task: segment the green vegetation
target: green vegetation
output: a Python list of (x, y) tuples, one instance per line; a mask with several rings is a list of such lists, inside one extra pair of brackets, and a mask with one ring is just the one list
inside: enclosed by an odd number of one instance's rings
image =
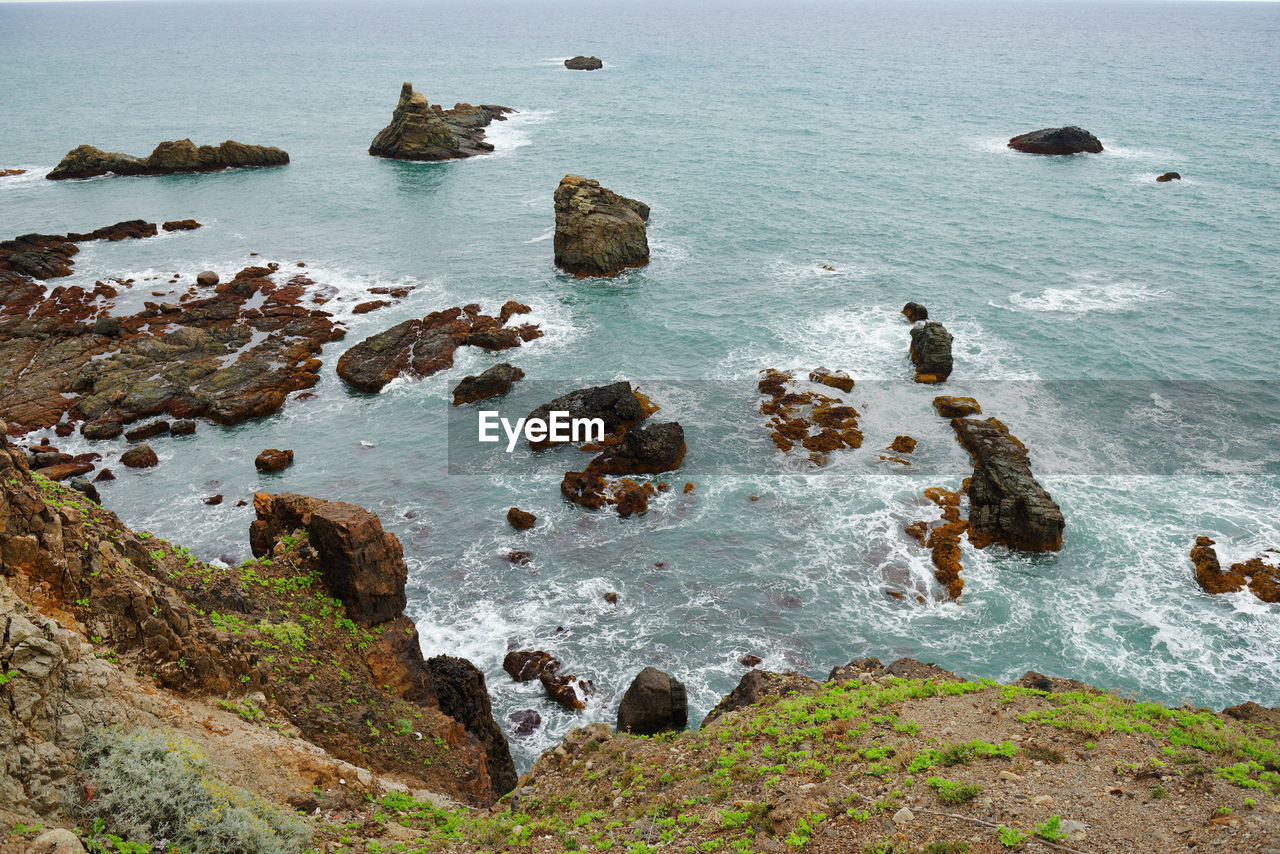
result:
[(950, 805), (957, 805), (965, 803), (975, 798), (981, 791), (981, 787), (973, 783), (960, 783), (951, 781), (944, 778), (934, 776), (927, 779), (926, 783), (934, 789), (937, 796), (942, 803)]

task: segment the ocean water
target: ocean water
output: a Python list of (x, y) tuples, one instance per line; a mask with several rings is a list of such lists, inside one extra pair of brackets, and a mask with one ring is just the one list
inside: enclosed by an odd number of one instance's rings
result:
[[(71, 283), (216, 270), (224, 276), (255, 261), (304, 262), (351, 332), (327, 350), (318, 396), (261, 421), (152, 441), (162, 465), (105, 486), (104, 503), (130, 524), (187, 544), (205, 558), (245, 559), (251, 509), (233, 506), (257, 490), (307, 492), (366, 505), (402, 540), (410, 568), (410, 607), (428, 653), (464, 655), (485, 669), (499, 722), (515, 709), (537, 708), (543, 728), (511, 743), (522, 768), (574, 724), (611, 719), (630, 677), (651, 663), (686, 681), (696, 720), (739, 680), (743, 653), (818, 677), (854, 657), (912, 655), (974, 676), (1014, 679), (1030, 668), (1172, 703), (1280, 705), (1280, 609), (1244, 593), (1210, 598), (1196, 586), (1187, 553), (1196, 535), (1213, 535), (1225, 563), (1280, 545), (1280, 404), (1272, 376), (1280, 355), (1276, 289), (1280, 281), (1280, 5), (1259, 3), (957, 2), (516, 3), (170, 2), (0, 4), (0, 168), (28, 167), (29, 175), (0, 180), (0, 235), (89, 229), (128, 218), (201, 220), (200, 231), (82, 248)], [(461, 376), (504, 359), (529, 375), (503, 406), (520, 415), (563, 390), (627, 378), (686, 427), (689, 456), (642, 518), (586, 512), (559, 498), (559, 476), (586, 458), (569, 447), (541, 455), (480, 452), (450, 427), (448, 392)], [(928, 403), (939, 390), (912, 384), (902, 303), (922, 301), (956, 336), (956, 370), (943, 392), (976, 395), (1022, 439), (1068, 521), (1061, 553), (1030, 556), (963, 545), (965, 591), (960, 603), (938, 602), (927, 555), (901, 529), (937, 512), (920, 497), (925, 486), (958, 487), (968, 459)], [(349, 391), (332, 370), (346, 346), (409, 317), (475, 300), (490, 311), (511, 297), (531, 305), (547, 336), (508, 354), (461, 351), (452, 371), (368, 396)], [(651, 204), (652, 264), (609, 281), (573, 280), (552, 267), (552, 190), (569, 171)], [(820, 364), (852, 374), (867, 444), (819, 471), (773, 452), (753, 382), (762, 367), (808, 370)], [(438, 165), (390, 162), (365, 154), (407, 79), (433, 102), (501, 103), (520, 111), (490, 131), (494, 155)], [(292, 155), (288, 168), (188, 176), (49, 182), (42, 175), (78, 143), (144, 155), (161, 139), (278, 144)], [(547, 649), (600, 689), (585, 713), (569, 715), (500, 670), (507, 646)], [(1093, 130), (1108, 149), (1101, 155), (1038, 159), (1003, 147), (1014, 133), (1072, 122)], [(368, 315), (348, 316), (370, 286), (415, 284), (408, 300)], [(258, 475), (251, 460), (262, 447), (292, 447), (298, 461), (282, 475)], [(921, 440), (909, 472), (876, 457), (899, 432)], [(503, 518), (513, 504), (541, 517), (533, 531), (514, 533)], [(604, 58), (602, 72), (566, 72), (560, 61), (579, 52)], [(514, 547), (534, 554), (526, 567), (502, 559)], [(925, 602), (888, 598), (885, 589), (917, 591)], [(213, 509), (200, 500), (216, 491), (230, 500)], [(1154, 183), (1168, 169), (1183, 181)]]

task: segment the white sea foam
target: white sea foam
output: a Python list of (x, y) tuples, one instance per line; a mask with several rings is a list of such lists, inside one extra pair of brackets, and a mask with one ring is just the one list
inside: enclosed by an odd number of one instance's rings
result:
[(555, 227), (550, 227), (541, 234), (528, 240), (522, 242), (526, 244), (533, 244), (552, 239), (554, 237), (555, 231)]
[(494, 152), (488, 157), (471, 158), (472, 163), (512, 154), (515, 150), (532, 144), (532, 128), (550, 122), (556, 114), (553, 110), (531, 110), (508, 114), (505, 120), (491, 122), (485, 130), (487, 141), (494, 145)]
[(29, 188), (39, 185), (50, 185), (55, 182), (46, 182), (45, 178), (54, 167), (47, 167), (18, 165), (9, 168), (20, 168), (26, 170), (25, 174), (0, 177), (0, 191)]
[(1095, 312), (1104, 313), (1124, 311), (1145, 303), (1169, 298), (1170, 292), (1127, 279), (1112, 280), (1108, 274), (1088, 272), (1072, 276), (1082, 283), (1072, 287), (1049, 287), (1037, 294), (1024, 291), (1011, 294), (1005, 307), (994, 301), (990, 305), (1026, 312), (1050, 313), (1080, 316)]

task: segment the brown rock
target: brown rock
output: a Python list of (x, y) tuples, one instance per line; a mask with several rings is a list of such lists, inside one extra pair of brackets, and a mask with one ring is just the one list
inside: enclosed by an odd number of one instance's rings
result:
[(536, 523), (537, 515), (521, 510), (516, 507), (511, 507), (507, 514), (507, 520), (515, 530), (526, 530), (532, 527)]
[(507, 393), (515, 383), (524, 377), (524, 371), (508, 363), (500, 363), (489, 368), (479, 375), (467, 375), (453, 390), (453, 405), (457, 406), (482, 400)]
[(908, 302), (900, 312), (909, 322), (914, 323), (928, 319), (928, 311), (926, 307), (916, 302)]
[(688, 721), (687, 693), (684, 684), (673, 677), (653, 667), (645, 667), (635, 678), (622, 697), (617, 714), (617, 732), (628, 732), (638, 735), (652, 735), (663, 732), (685, 730)]
[(87, 473), (93, 470), (95, 466), (89, 462), (63, 462), (35, 469), (34, 472), (50, 480), (60, 481), (79, 476)]
[(162, 420), (158, 420), (128, 431), (124, 433), (126, 440), (134, 443), (165, 434), (171, 431), (169, 422)]
[(1170, 171), (1157, 176), (1156, 181), (1159, 182), (1168, 182), (1176, 180), (1181, 180), (1181, 176), (1179, 173)]
[(820, 367), (809, 373), (809, 381), (835, 388), (846, 393), (851, 392), (854, 386), (854, 380), (841, 370), (833, 372), (824, 367)]
[(938, 396), (933, 399), (933, 405), (938, 414), (945, 418), (966, 417), (972, 415), (981, 414), (981, 407), (975, 399), (968, 397)]
[(85, 178), (108, 174), (123, 175), (157, 175), (181, 173), (217, 171), (235, 167), (257, 167), (286, 165), (289, 161), (288, 154), (281, 149), (265, 146), (247, 145), (229, 140), (217, 146), (197, 146), (188, 139), (160, 143), (146, 159), (123, 154), (102, 151), (92, 146), (82, 145), (70, 151), (46, 177), (51, 180)]
[(648, 205), (616, 194), (600, 185), (598, 181), (566, 174), (554, 194), (555, 219), (554, 258), (557, 266), (578, 277), (596, 276), (611, 277), (627, 268), (646, 265), (649, 261), (646, 225), (649, 215)]
[(186, 219), (182, 220), (168, 221), (162, 224), (163, 231), (172, 232), (186, 230), (193, 230), (202, 227), (200, 223), (193, 219)]
[(507, 653), (503, 662), (503, 669), (517, 682), (531, 681), (538, 678), (545, 668), (558, 669), (561, 665), (559, 661), (544, 651), (512, 651)]
[(893, 441), (887, 449), (899, 453), (912, 453), (917, 445), (917, 440), (909, 436), (903, 435), (898, 435)]
[(219, 282), (219, 277), (217, 273), (210, 270), (206, 270), (197, 274), (196, 280), (197, 284), (203, 287), (211, 287), (216, 286)]
[(352, 314), (362, 314), (371, 312), (375, 310), (393, 304), (389, 301), (383, 300), (373, 300), (356, 304), (352, 309)]
[(204, 499), (204, 504), (210, 506), (215, 506), (220, 505), (223, 501), (223, 497), (220, 493), (215, 495), (211, 496)]
[(255, 459), (255, 467), (261, 472), (276, 472), (281, 471), (291, 465), (294, 459), (294, 454), (292, 450), (265, 449)]
[(148, 468), (158, 465), (158, 458), (154, 451), (146, 444), (132, 446), (121, 455), (122, 464), (131, 468)]
[(754, 669), (743, 676), (738, 686), (721, 700), (707, 715), (701, 724), (701, 728), (705, 728), (723, 715), (742, 707), (756, 704), (765, 698), (783, 696), (793, 691), (800, 694), (814, 694), (820, 689), (819, 683), (803, 675), (790, 672), (778, 673)]
[(424, 96), (414, 90), (411, 83), (405, 81), (390, 124), (376, 135), (369, 149), (371, 155), (394, 159), (431, 161), (463, 158), (491, 152), (494, 146), (484, 141), (484, 129), (494, 120), (504, 120), (506, 114), (514, 111), (509, 108), (492, 105), (473, 106), (459, 103), (449, 111), (430, 105)]
[(744, 654), (740, 660), (740, 662), (744, 667), (753, 668), (764, 662), (762, 658), (753, 654)]

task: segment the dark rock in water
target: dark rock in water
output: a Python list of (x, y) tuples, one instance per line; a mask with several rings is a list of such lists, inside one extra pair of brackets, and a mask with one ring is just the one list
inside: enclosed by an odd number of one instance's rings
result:
[(76, 477), (71, 480), (69, 484), (71, 488), (81, 493), (87, 498), (97, 504), (101, 503), (100, 494), (92, 482), (82, 477)]
[(514, 711), (507, 717), (513, 726), (513, 734), (520, 736), (531, 735), (541, 724), (542, 720), (540, 715), (537, 711), (530, 709)]
[(529, 564), (533, 556), (532, 553), (526, 550), (511, 550), (503, 554), (503, 559), (509, 563), (515, 565), (524, 566)]
[(667, 674), (653, 667), (645, 667), (635, 678), (623, 696), (617, 714), (617, 731), (643, 735), (651, 735), (663, 732), (684, 730), (688, 722), (687, 692), (684, 684)]
[(151, 438), (170, 432), (170, 426), (169, 422), (162, 420), (158, 420), (128, 431), (124, 434), (126, 439), (130, 442), (136, 443)]
[(66, 437), (72, 435), (74, 432), (74, 428), (71, 424), (64, 422), (59, 422), (55, 427), (55, 434), (60, 437)]
[(810, 372), (808, 379), (812, 382), (834, 388), (847, 393), (851, 392), (855, 384), (854, 380), (844, 371), (832, 371), (822, 366)]
[(621, 442), (608, 447), (588, 465), (589, 470), (607, 474), (652, 474), (672, 470), (679, 466), (686, 452), (683, 427), (677, 422), (651, 424), (644, 427), (634, 426), (628, 428)]
[[(619, 381), (608, 385), (578, 389), (540, 406), (529, 414), (529, 419), (549, 420), (551, 412), (566, 412), (569, 418), (601, 418), (607, 435), (639, 423), (647, 416), (644, 405), (628, 381)], [(534, 450), (550, 447), (553, 443), (550, 439), (531, 444)]]
[(744, 654), (738, 662), (744, 667), (753, 668), (764, 662), (762, 658), (753, 654)]
[(489, 368), (479, 375), (468, 375), (452, 390), (454, 406), (471, 403), (507, 393), (515, 383), (524, 377), (524, 371), (508, 363), (501, 363)]
[(934, 398), (933, 405), (939, 415), (946, 418), (964, 417), (981, 413), (981, 407), (975, 399), (968, 397), (939, 396)]
[(174, 435), (190, 435), (195, 433), (196, 429), (196, 425), (195, 421), (187, 419), (184, 419), (173, 422), (170, 426), (170, 432)]
[(281, 149), (227, 141), (217, 146), (197, 146), (189, 139), (161, 142), (147, 158), (140, 158), (124, 154), (106, 152), (89, 145), (82, 145), (72, 150), (46, 177), (51, 180), (86, 178), (112, 173), (118, 175), (157, 175), (215, 171), (236, 167), (258, 167), (286, 165), (289, 161), (289, 155)]
[(910, 356), (916, 367), (915, 381), (921, 383), (943, 383), (949, 376), (953, 367), (951, 348), (953, 337), (940, 322), (927, 321), (923, 325), (912, 327), (911, 334)]
[(352, 314), (364, 314), (392, 304), (389, 300), (373, 300), (356, 304), (352, 309)]
[(477, 306), (465, 306), (431, 313), (421, 320), (411, 319), (370, 337), (350, 348), (338, 359), (337, 372), (342, 379), (362, 392), (377, 392), (399, 375), (418, 380), (453, 366), (454, 353), (458, 347), (471, 344), (491, 349), (495, 341), (477, 337), (483, 333), (503, 333), (509, 337), (502, 346), (515, 346), (543, 335), (539, 327), (529, 324), (512, 328), (503, 326), (498, 318), (480, 314)]
[(1015, 136), (1009, 140), (1008, 147), (1026, 153), (1050, 155), (1067, 155), (1079, 153), (1100, 153), (1104, 150), (1101, 142), (1091, 133), (1077, 126), (1043, 129)]
[(579, 55), (564, 61), (564, 65), (567, 69), (574, 70), (600, 70), (603, 66), (603, 61), (596, 57)]
[(910, 322), (914, 323), (928, 319), (928, 311), (926, 307), (916, 302), (908, 302), (903, 308), (901, 312)]
[(507, 520), (516, 530), (526, 530), (532, 527), (536, 522), (537, 516), (522, 510), (516, 507), (511, 507), (507, 514)]
[(565, 474), (561, 486), (561, 493), (566, 499), (587, 509), (596, 510), (604, 507), (607, 501), (606, 489), (607, 485), (602, 475), (597, 472), (588, 470), (581, 472), (570, 471)]
[(162, 227), (164, 231), (169, 232), (188, 230), (193, 230), (202, 227), (201, 223), (193, 219), (186, 219), (184, 220), (167, 221), (163, 223)]
[(216, 286), (219, 282), (219, 277), (217, 273), (211, 270), (207, 270), (199, 273), (196, 278), (197, 284), (204, 287), (209, 287)]
[(585, 708), (585, 700), (595, 692), (592, 680), (581, 680), (572, 674), (561, 674), (554, 670), (545, 669), (540, 673), (539, 678), (549, 698), (571, 711), (579, 711)]
[(1179, 173), (1170, 171), (1159, 175), (1156, 179), (1157, 182), (1168, 182), (1176, 180), (1181, 180), (1181, 176)]
[(491, 152), (494, 146), (484, 141), (484, 129), (494, 120), (504, 120), (506, 114), (514, 111), (509, 108), (492, 105), (474, 106), (459, 102), (451, 111), (430, 105), (424, 96), (414, 90), (411, 83), (405, 81), (390, 124), (376, 135), (369, 149), (371, 155), (395, 159), (423, 161), (434, 161), (463, 158)]
[(93, 482), (107, 482), (115, 480), (115, 477), (109, 468), (103, 468), (95, 477)]
[(1031, 470), (1025, 446), (1008, 432), (1008, 428), (997, 419), (955, 418), (951, 423), (961, 444), (968, 450), (974, 462), (974, 470), (968, 488), (970, 504), (969, 537), (975, 548), (983, 548), (992, 543), (1000, 543), (1010, 548), (1028, 551), (1055, 551), (1060, 549), (1065, 522), (1060, 509), (1049, 494), (1036, 480)]
[(600, 185), (597, 181), (569, 174), (565, 176), (554, 193), (555, 224), (554, 245), (554, 259), (557, 266), (578, 277), (598, 276), (610, 277), (629, 267), (643, 266), (649, 262), (646, 223), (649, 217), (649, 208), (644, 203), (618, 195)]
[(0, 169), (0, 177), (11, 177), (25, 174), (27, 170), (15, 168), (13, 169)]
[(534, 651), (514, 650), (507, 653), (504, 658), (503, 665), (504, 670), (517, 682), (531, 681), (538, 678), (543, 670), (550, 668), (554, 670), (561, 666), (560, 662), (548, 653), (541, 650)]
[(129, 448), (121, 455), (121, 461), (125, 466), (133, 468), (148, 468), (158, 465), (158, 458), (154, 451), (147, 445), (143, 444)]
[(265, 449), (255, 459), (255, 467), (261, 472), (276, 472), (281, 471), (291, 465), (294, 460), (293, 450)]
[(488, 772), (495, 795), (501, 795), (515, 789), (517, 776), (507, 741), (493, 717), (490, 700), (483, 673), (468, 660), (446, 656), (436, 656), (426, 661), (433, 680), (437, 699), (442, 712), (462, 724), (468, 731), (477, 736), (485, 748)]
[(212, 496), (211, 496), (204, 499), (203, 503), (208, 506), (217, 506), (223, 503), (223, 494), (217, 494)]
[(756, 669), (749, 672), (742, 677), (738, 686), (721, 700), (702, 721), (701, 728), (705, 728), (721, 716), (742, 707), (752, 705), (767, 697), (782, 696), (794, 691), (801, 694), (814, 694), (820, 690), (819, 682), (794, 672), (778, 673)]

